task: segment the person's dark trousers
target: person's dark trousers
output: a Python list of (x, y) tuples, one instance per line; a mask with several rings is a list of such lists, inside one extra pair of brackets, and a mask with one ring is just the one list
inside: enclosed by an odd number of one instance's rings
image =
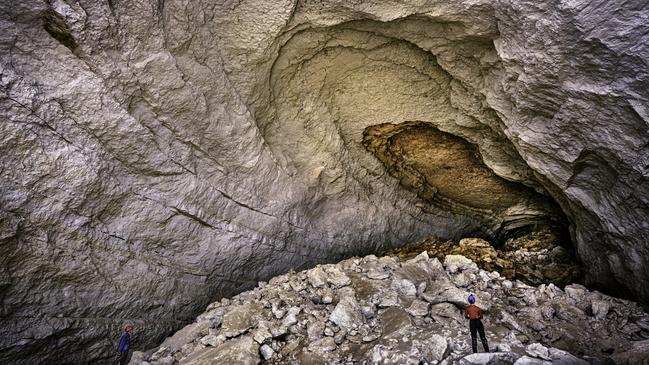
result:
[(485, 352), (489, 352), (487, 340), (484, 331), (484, 327), (480, 319), (470, 319), (470, 330), (472, 343), (472, 347), (473, 353), (477, 353), (477, 336), (476, 332), (478, 332), (480, 336), (483, 347)]
[(126, 365), (128, 362), (129, 352), (128, 350), (126, 351), (119, 352), (119, 365)]

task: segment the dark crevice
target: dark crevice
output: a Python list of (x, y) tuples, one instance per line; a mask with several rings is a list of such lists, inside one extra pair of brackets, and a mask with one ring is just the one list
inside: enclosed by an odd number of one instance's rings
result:
[(45, 30), (55, 39), (70, 50), (75, 55), (79, 56), (79, 46), (78, 44), (72, 35), (68, 26), (63, 17), (53, 9), (51, 8), (44, 12), (43, 19), (44, 23), (43, 25)]
[(203, 226), (213, 229), (215, 227), (204, 220), (193, 214), (184, 210), (180, 209), (176, 207), (172, 207), (177, 213), (197, 222)]

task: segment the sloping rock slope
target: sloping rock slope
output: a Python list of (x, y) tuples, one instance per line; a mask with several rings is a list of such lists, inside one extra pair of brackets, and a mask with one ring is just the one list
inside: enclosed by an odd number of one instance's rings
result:
[[(127, 319), (150, 331), (145, 341), (150, 346), (189, 321), (213, 299), (234, 294), (282, 272), (389, 248), (433, 235), (455, 240), (468, 235), (492, 238), (513, 226), (568, 220), (579, 258), (584, 261), (588, 283), (649, 302), (647, 235), (649, 148), (647, 95), (649, 49), (646, 1), (564, 1), (542, 2), (510, 0), (406, 1), (228, 0), (224, 1), (150, 0), (0, 0), (0, 274), (0, 363), (88, 362), (110, 355), (113, 335)], [(485, 182), (500, 181), (480, 191), (506, 193), (504, 180), (529, 190), (513, 199), (495, 195), (472, 205), (452, 179), (428, 179), (442, 163), (418, 159), (417, 146), (433, 147), (438, 138), (450, 144), (458, 162), (467, 157)], [(373, 133), (377, 140), (362, 140), (372, 126), (425, 125), (431, 140), (398, 139), (405, 159), (389, 148), (387, 135)], [(554, 214), (553, 199), (568, 218)], [(497, 176), (474, 164), (479, 160)]]
[[(649, 355), (649, 315), (636, 303), (607, 296), (579, 285), (568, 285), (563, 290), (553, 285), (528, 286), (519, 281), (511, 282), (495, 272), (484, 271), (464, 256), (448, 255), (441, 261), (423, 253), (405, 262), (390, 256), (378, 258), (374, 255), (346, 260), (334, 265), (319, 265), (313, 269), (296, 273), (292, 272), (261, 283), (254, 289), (211, 304), (194, 322), (164, 341), (161, 346), (146, 353), (135, 352), (131, 365), (214, 364), (445, 364), (508, 364), (581, 365), (614, 363), (619, 364), (644, 364)], [(479, 306), (485, 310), (483, 321), (490, 351), (472, 355), (468, 323), (462, 312), (470, 292), (477, 296)]]

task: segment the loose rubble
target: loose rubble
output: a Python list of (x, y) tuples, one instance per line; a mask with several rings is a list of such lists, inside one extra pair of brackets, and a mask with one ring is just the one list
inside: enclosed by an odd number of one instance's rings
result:
[[(320, 265), (310, 270), (278, 276), (252, 290), (213, 303), (191, 324), (165, 340), (160, 346), (145, 353), (135, 352), (131, 365), (267, 364), (406, 364), (473, 365), (496, 364), (533, 365), (570, 364), (578, 365), (621, 364), (642, 364), (649, 356), (649, 316), (634, 302), (610, 297), (577, 284), (568, 285), (563, 290), (553, 284), (534, 287), (517, 280), (511, 281), (497, 273), (482, 270), (472, 261), (461, 255), (448, 255), (441, 261), (424, 252), (408, 260), (387, 256), (379, 257), (373, 255), (345, 260), (335, 265)], [(490, 347), (497, 352), (471, 354), (470, 335), (462, 311), (469, 293), (475, 293), (479, 304), (486, 312), (484, 322)]]
[[(536, 285), (553, 283), (557, 285), (567, 285), (579, 280), (582, 272), (572, 252), (567, 248), (570, 245), (563, 241), (556, 229), (546, 228), (510, 239), (499, 245), (493, 245), (481, 238), (464, 238), (457, 243), (432, 237), (421, 241), (390, 250), (383, 254), (390, 256), (397, 256), (404, 260), (415, 256), (425, 250), (431, 256), (443, 260), (449, 254), (464, 256), (474, 261), (480, 267), (489, 271), (497, 271), (508, 279), (517, 279), (532, 285)], [(467, 282), (473, 279), (467, 276)]]

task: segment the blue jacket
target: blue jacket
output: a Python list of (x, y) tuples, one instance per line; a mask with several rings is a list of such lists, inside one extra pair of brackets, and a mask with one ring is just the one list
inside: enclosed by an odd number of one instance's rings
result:
[(120, 341), (117, 350), (117, 352), (127, 352), (129, 349), (131, 342), (131, 338), (130, 333), (126, 332), (121, 336)]

